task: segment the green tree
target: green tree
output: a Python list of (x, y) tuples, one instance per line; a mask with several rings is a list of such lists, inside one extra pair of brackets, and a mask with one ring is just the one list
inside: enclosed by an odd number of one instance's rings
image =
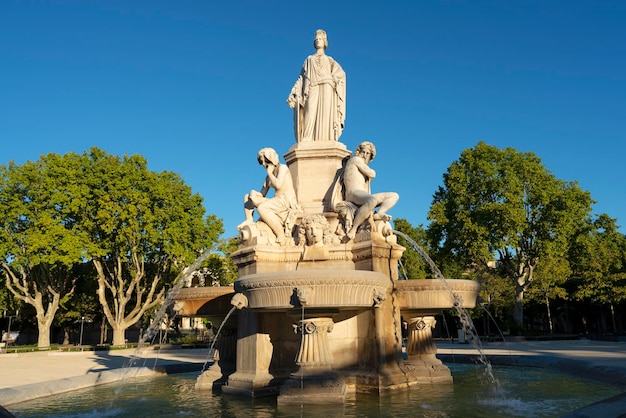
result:
[(528, 292), (528, 299), (532, 300), (545, 305), (549, 328), (551, 334), (554, 333), (551, 306), (551, 302), (558, 299), (565, 300), (569, 298), (568, 292), (564, 287), (571, 273), (571, 270), (568, 262), (564, 262), (559, 258), (553, 258), (547, 254), (538, 265), (534, 274), (533, 286), (529, 287)]
[[(400, 235), (398, 238), (398, 243), (406, 248), (401, 260), (401, 275), (403, 275), (408, 279), (423, 279), (428, 277), (431, 273), (427, 263), (415, 249), (413, 244)], [(407, 235), (416, 243), (421, 246), (424, 250), (428, 252), (428, 242), (426, 237), (426, 233), (422, 225), (414, 228), (406, 219), (400, 218), (394, 219), (394, 229)]]
[[(205, 264), (209, 271), (209, 277), (218, 281), (220, 285), (231, 285), (238, 279), (238, 269), (231, 259), (230, 255), (238, 249), (239, 243), (238, 237), (234, 239), (230, 239), (220, 246), (219, 253), (211, 254), (208, 258)], [(209, 286), (211, 283), (207, 283)]]
[(573, 270), (572, 277), (580, 279), (581, 283), (574, 296), (580, 300), (587, 300), (609, 306), (612, 318), (613, 330), (617, 332), (615, 316), (615, 305), (626, 300), (626, 237), (618, 231), (617, 221), (606, 214), (601, 214), (588, 224), (588, 228), (577, 236), (570, 253)]
[(50, 329), (62, 298), (74, 292), (74, 280), (71, 275), (71, 266), (80, 261), (84, 254), (85, 237), (77, 223), (78, 209), (84, 190), (78, 182), (80, 168), (79, 159), (76, 154), (59, 155), (49, 154), (34, 162), (28, 162), (21, 166), (13, 163), (0, 167), (0, 266), (5, 277), (6, 287), (14, 297), (35, 308), (38, 329), (38, 347), (42, 348), (50, 346)]
[(523, 327), (523, 309), (524, 293), (533, 280), (538, 263), (547, 256), (565, 263), (570, 237), (589, 219), (592, 201), (588, 192), (584, 191), (574, 182), (561, 181), (554, 176), (534, 153), (521, 153), (512, 148), (501, 149), (479, 142), (476, 147), (463, 151), (459, 159), (451, 164), (444, 176), (444, 184), (435, 194), (429, 213), (429, 234), (440, 245), (440, 251), (460, 260), (467, 268), (487, 270), (495, 260), (499, 274), (511, 280), (515, 287), (514, 319), (519, 326)]
[(81, 224), (91, 240), (87, 250), (97, 272), (98, 287), (97, 294), (105, 316), (113, 330), (113, 345), (125, 344), (125, 330), (139, 321), (147, 310), (163, 302), (164, 293), (177, 273), (190, 263), (215, 241), (222, 232), (222, 221), (212, 215), (204, 218), (205, 211), (200, 195), (191, 193), (190, 189), (176, 173), (166, 172), (157, 173), (148, 170), (146, 160), (138, 155), (119, 157), (107, 154), (96, 148), (92, 148), (89, 153), (85, 153), (85, 179), (91, 192), (90, 197), (85, 203), (85, 210)]
[(191, 191), (177, 174), (169, 172), (156, 173), (148, 170), (146, 160), (140, 156), (118, 158), (96, 148), (80, 156), (73, 153), (62, 156), (50, 154), (20, 166), (13, 163), (0, 167), (0, 268), (12, 296), (34, 307), (39, 331), (39, 347), (47, 347), (50, 343), (50, 327), (61, 304), (67, 307), (65, 321), (85, 310), (86, 299), (75, 298), (71, 304), (77, 277), (73, 266), (93, 262), (97, 276), (97, 294), (105, 315), (114, 330), (113, 344), (123, 344), (125, 330), (139, 320), (145, 311), (162, 302), (164, 292), (174, 276), (214, 242), (222, 231), (222, 221), (211, 215), (205, 218), (201, 197)]
[(80, 328), (80, 322), (84, 320), (88, 323), (96, 322), (97, 320), (102, 319), (101, 308), (97, 298), (96, 291), (97, 285), (95, 269), (92, 262), (84, 262), (75, 264), (72, 269), (72, 277), (76, 279), (76, 291), (72, 294), (66, 294), (61, 298), (59, 311), (56, 316), (55, 325), (61, 326), (63, 344), (70, 344), (70, 331), (77, 332)]

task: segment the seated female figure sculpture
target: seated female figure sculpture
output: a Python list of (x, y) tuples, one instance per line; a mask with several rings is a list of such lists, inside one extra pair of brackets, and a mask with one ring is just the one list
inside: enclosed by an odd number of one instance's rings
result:
[[(300, 208), (298, 204), (291, 174), (289, 169), (285, 164), (280, 164), (278, 155), (273, 148), (263, 148), (258, 152), (257, 161), (266, 169), (267, 175), (263, 185), (260, 191), (253, 190), (244, 197), (244, 205), (245, 221), (237, 227), (241, 230), (247, 224), (253, 223), (253, 213), (256, 207), (260, 220), (267, 224), (275, 235), (277, 243), (283, 243), (291, 231), (295, 217)], [(275, 191), (273, 198), (265, 197), (272, 187)]]

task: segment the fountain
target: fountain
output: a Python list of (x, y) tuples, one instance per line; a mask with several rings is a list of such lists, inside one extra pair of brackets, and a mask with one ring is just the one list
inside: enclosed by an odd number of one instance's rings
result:
[[(361, 142), (353, 154), (339, 141), (345, 118), (345, 74), (339, 64), (324, 53), (328, 44), (325, 32), (317, 30), (314, 42), (316, 53), (307, 58), (287, 100), (294, 113), (294, 130), (296, 141), (285, 154), (283, 165), (275, 149), (265, 147), (258, 152), (258, 162), (268, 174), (260, 191), (253, 190), (244, 197), (245, 220), (239, 226), (241, 246), (232, 256), (240, 274), (232, 290), (216, 294), (178, 293), (179, 311), (188, 314), (225, 317), (227, 312), (222, 301), (228, 296), (238, 311), (226, 326), (228, 332), (218, 338), (219, 369), (213, 366), (198, 378), (197, 389), (221, 388), (222, 392), (255, 398), (270, 395), (277, 396), (278, 404), (305, 403), (344, 403), (346, 395), (358, 392), (381, 394), (425, 383), (452, 382), (451, 371), (437, 359), (431, 333), (435, 313), (462, 301), (463, 307), (473, 307), (478, 293), (477, 282), (456, 279), (443, 284), (439, 279), (398, 281), (398, 262), (405, 249), (397, 243), (387, 212), (400, 199), (396, 192), (370, 193), (370, 183), (377, 173), (367, 165), (375, 158), (376, 148), (371, 142)], [(407, 361), (403, 359), (402, 329), (404, 320), (408, 327)], [(272, 188), (275, 195), (267, 197)]]
[[(405, 249), (398, 244), (387, 213), (399, 199), (394, 192), (370, 194), (370, 182), (377, 174), (367, 166), (377, 151), (370, 142), (360, 143), (353, 156), (339, 140), (345, 118), (345, 75), (338, 64), (323, 53), (327, 44), (324, 33), (317, 31), (315, 40), (316, 54), (308, 58), (287, 102), (294, 110), (294, 130), (297, 142), (285, 153), (285, 166), (271, 147), (260, 150), (257, 158), (268, 174), (261, 191), (252, 191), (245, 197), (245, 220), (239, 227), (241, 246), (232, 256), (240, 275), (234, 286), (182, 288), (183, 276), (168, 295), (167, 302), (174, 300), (179, 315), (207, 317), (220, 327), (215, 340), (215, 362), (199, 376), (186, 374), (154, 379), (140, 384), (128, 382), (122, 387), (103, 387), (29, 402), (15, 407), (21, 416), (71, 416), (76, 414), (109, 416), (168, 415), (202, 415), (209, 411), (224, 415), (260, 415), (303, 416), (304, 408), (276, 410), (286, 404), (306, 404), (306, 415), (353, 416), (385, 415), (460, 416), (477, 409), (485, 416), (551, 416), (608, 395), (607, 387), (544, 374), (533, 377), (537, 370), (525, 371), (523, 380), (517, 367), (509, 370), (507, 386), (516, 398), (491, 397), (471, 365), (450, 365), (455, 371), (455, 386), (444, 384), (452, 381), (451, 371), (437, 359), (431, 331), (435, 323), (435, 314), (446, 308), (473, 308), (478, 294), (478, 283), (466, 280), (445, 280), (433, 264), (434, 280), (398, 280), (398, 263)], [(203, 389), (218, 389), (225, 393), (243, 395), (239, 398), (206, 396)], [(407, 328), (406, 360), (403, 356), (402, 330)], [(203, 259), (199, 260), (182, 274), (191, 274)], [(276, 396), (278, 400), (252, 399), (266, 395)], [(316, 66), (328, 70), (328, 74), (316, 74)], [(273, 198), (266, 197), (270, 188), (276, 189)], [(146, 333), (145, 341), (155, 332), (153, 328)], [(400, 390), (418, 386), (420, 390)]]

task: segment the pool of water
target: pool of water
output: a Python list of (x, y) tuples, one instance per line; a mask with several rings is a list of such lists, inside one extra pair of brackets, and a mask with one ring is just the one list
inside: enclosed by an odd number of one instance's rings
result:
[(224, 417), (372, 417), (523, 417), (557, 417), (578, 408), (620, 393), (618, 388), (548, 370), (535, 368), (494, 367), (494, 374), (500, 385), (499, 390), (484, 377), (484, 367), (453, 363), (450, 367), (454, 378), (454, 384), (420, 386), (414, 389), (377, 396), (359, 394), (349, 397), (344, 405), (331, 405), (277, 406), (275, 398), (252, 399), (195, 391), (194, 386), (197, 374), (180, 374), (147, 379), (137, 379), (83, 390), (8, 406), (7, 409), (17, 417), (80, 418), (121, 417)]

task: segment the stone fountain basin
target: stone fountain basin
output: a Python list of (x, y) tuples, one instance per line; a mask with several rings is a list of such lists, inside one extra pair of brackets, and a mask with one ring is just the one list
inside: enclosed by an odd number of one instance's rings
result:
[(391, 279), (384, 274), (370, 271), (352, 270), (299, 270), (278, 272), (253, 274), (245, 276), (235, 282), (235, 291), (247, 297), (247, 309), (266, 309), (271, 310), (304, 307), (308, 309), (354, 309), (371, 308), (381, 302), (386, 296), (387, 290), (391, 285)]
[(233, 286), (208, 286), (206, 287), (182, 288), (178, 290), (175, 297), (178, 314), (185, 316), (201, 316), (213, 320), (222, 320), (232, 308), (230, 301), (235, 293)]
[(438, 312), (443, 309), (448, 309), (453, 307), (455, 295), (461, 301), (463, 308), (472, 308), (476, 306), (476, 302), (480, 288), (480, 284), (472, 280), (453, 279), (449, 280), (433, 279), (417, 279), (415, 280), (402, 280), (395, 282), (399, 306), (402, 312), (420, 314), (433, 314)]

